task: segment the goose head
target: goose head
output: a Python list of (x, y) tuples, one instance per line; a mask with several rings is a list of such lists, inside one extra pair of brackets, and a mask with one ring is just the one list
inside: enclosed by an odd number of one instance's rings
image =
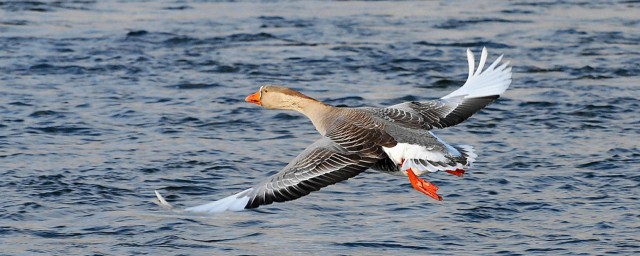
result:
[(299, 92), (285, 87), (270, 85), (261, 86), (258, 91), (246, 97), (245, 101), (261, 106), (268, 109), (272, 109), (295, 110), (300, 111), (307, 105), (313, 102), (318, 102), (318, 101)]

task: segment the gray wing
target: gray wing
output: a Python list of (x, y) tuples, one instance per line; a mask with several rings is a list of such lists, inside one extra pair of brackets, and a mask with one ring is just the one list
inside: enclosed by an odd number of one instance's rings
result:
[(408, 128), (423, 129), (429, 130), (435, 128), (443, 128), (456, 125), (464, 121), (480, 110), (488, 105), (499, 97), (499, 95), (486, 96), (475, 98), (466, 98), (459, 96), (452, 98), (418, 102), (406, 102), (386, 108), (380, 109), (376, 111), (378, 115), (387, 120)]
[(372, 153), (364, 154), (347, 150), (327, 137), (323, 137), (308, 147), (282, 170), (253, 187), (222, 199), (198, 206), (187, 208), (185, 210), (194, 212), (211, 213), (227, 211), (238, 211), (251, 208), (255, 208), (275, 202), (283, 202), (297, 199), (322, 188), (353, 177), (364, 171), (376, 163), (381, 156)]
[(279, 173), (269, 178), (264, 182), (254, 187), (246, 208), (253, 208), (274, 202), (282, 202), (296, 199), (327, 186), (353, 177), (369, 168), (386, 156), (380, 145), (391, 147), (397, 145), (395, 139), (384, 131), (384, 125), (372, 118), (367, 112), (348, 110), (334, 122), (323, 138), (318, 140), (307, 148)]
[(370, 116), (367, 112), (350, 110), (336, 119), (323, 137), (308, 147), (277, 174), (273, 175), (257, 185), (241, 192), (210, 203), (189, 208), (185, 210), (196, 212), (208, 212), (237, 211), (250, 208), (255, 208), (275, 202), (283, 202), (297, 199), (322, 188), (353, 177), (373, 166), (386, 156), (381, 146), (391, 147), (396, 145), (396, 140), (384, 131), (384, 125)]
[(483, 70), (488, 56), (487, 50), (483, 49), (479, 63), (478, 68), (475, 70), (475, 62), (473, 54), (467, 48), (467, 54), (469, 65), (469, 74), (467, 80), (463, 86), (449, 94), (439, 99), (427, 101), (415, 102), (406, 102), (375, 111), (379, 116), (389, 121), (397, 123), (408, 128), (420, 128), (424, 129), (443, 128), (459, 124), (498, 98), (509, 86), (511, 82), (511, 69), (508, 62), (498, 66), (501, 62), (502, 56), (498, 57), (487, 69)]
[(364, 171), (374, 164), (378, 161), (377, 156), (362, 154), (347, 150), (336, 143), (329, 138), (323, 137), (308, 147), (281, 171), (255, 186), (251, 190), (248, 201), (245, 208), (255, 208), (261, 205), (266, 205), (275, 202), (281, 202), (293, 200), (304, 196), (314, 191), (318, 191), (322, 188), (353, 177)]

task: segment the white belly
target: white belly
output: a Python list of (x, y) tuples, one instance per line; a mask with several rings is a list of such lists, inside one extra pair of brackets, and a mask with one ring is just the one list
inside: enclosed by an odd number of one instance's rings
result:
[(433, 161), (437, 161), (441, 162), (446, 160), (443, 153), (441, 152), (430, 150), (427, 147), (419, 145), (404, 143), (398, 143), (397, 145), (391, 148), (383, 147), (383, 149), (393, 162), (399, 165), (402, 164), (405, 159), (427, 159)]
[[(428, 172), (436, 172), (440, 170), (452, 170), (465, 168), (469, 166), (454, 162), (446, 157), (446, 155), (453, 156), (458, 156), (462, 155), (459, 151), (442, 140), (440, 138), (436, 137), (440, 143), (444, 145), (444, 151), (442, 145), (427, 146), (405, 143), (399, 143), (395, 146), (390, 148), (386, 147), (382, 147), (384, 151), (395, 164), (400, 165), (403, 172), (410, 168), (418, 175)], [(472, 147), (468, 146), (462, 146), (471, 156), (469, 163), (473, 161), (476, 155), (472, 153)], [(426, 161), (438, 163), (437, 167)]]

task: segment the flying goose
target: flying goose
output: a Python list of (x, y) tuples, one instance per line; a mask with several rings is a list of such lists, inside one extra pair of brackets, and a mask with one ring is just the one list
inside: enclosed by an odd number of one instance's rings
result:
[[(475, 113), (497, 99), (511, 84), (511, 68), (507, 62), (499, 66), (502, 56), (496, 59), (487, 69), (483, 71), (487, 58), (487, 49), (483, 48), (478, 68), (476, 68), (473, 53), (467, 48), (469, 71), (467, 80), (462, 87), (439, 99), (416, 102), (407, 102), (383, 108), (365, 107), (355, 108), (331, 106), (292, 89), (273, 85), (264, 85), (256, 92), (248, 96), (245, 100), (268, 109), (294, 110), (308, 117), (322, 137), (309, 146), (278, 173), (250, 188), (217, 201), (185, 209), (189, 211), (209, 213), (228, 211), (238, 211), (278, 202), (294, 200), (322, 188), (353, 177), (369, 169), (407, 177), (415, 189), (438, 201), (443, 199), (437, 192), (439, 187), (417, 176), (441, 170), (461, 177), (477, 157), (472, 146), (448, 144), (429, 130), (436, 128), (444, 128), (461, 123)], [(156, 190), (156, 195), (163, 206), (171, 206)]]

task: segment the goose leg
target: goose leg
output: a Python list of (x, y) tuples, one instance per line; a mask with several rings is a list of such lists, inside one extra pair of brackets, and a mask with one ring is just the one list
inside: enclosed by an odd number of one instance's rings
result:
[(427, 181), (416, 176), (414, 172), (410, 169), (407, 169), (407, 172), (410, 182), (414, 188), (415, 189), (433, 198), (438, 201), (442, 201), (442, 197), (441, 196), (437, 194), (438, 187), (435, 185)]
[(465, 172), (466, 171), (461, 169), (458, 169), (454, 170), (444, 170), (448, 173), (459, 177), (462, 177)]

